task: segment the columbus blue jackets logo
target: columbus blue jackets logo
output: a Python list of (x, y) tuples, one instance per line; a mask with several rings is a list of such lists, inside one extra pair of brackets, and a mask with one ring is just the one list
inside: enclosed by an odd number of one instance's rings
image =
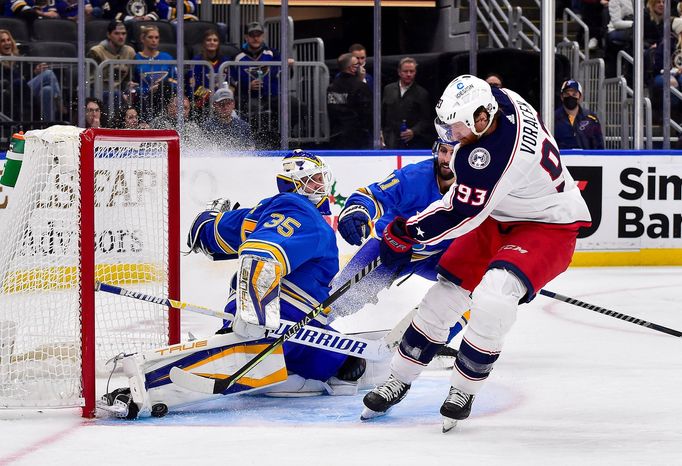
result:
[(478, 170), (486, 168), (489, 164), (491, 159), (490, 154), (486, 149), (482, 148), (475, 148), (470, 154), (468, 158), (469, 165), (473, 168)]

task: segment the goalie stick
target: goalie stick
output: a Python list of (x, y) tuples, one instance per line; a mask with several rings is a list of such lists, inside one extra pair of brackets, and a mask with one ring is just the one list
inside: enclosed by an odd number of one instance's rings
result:
[(380, 259), (376, 258), (354, 276), (343, 284), (319, 305), (310, 311), (299, 321), (233, 374), (224, 379), (209, 378), (191, 373), (174, 366), (170, 371), (170, 380), (179, 386), (188, 390), (209, 394), (219, 394), (227, 390), (252, 369), (286, 341), (290, 339), (303, 327), (332, 304), (349, 289), (376, 268), (380, 263)]
[(601, 307), (584, 302), (580, 300), (562, 295), (545, 289), (541, 289), (538, 294), (570, 304), (587, 309), (612, 317), (667, 334), (678, 337), (682, 337), (682, 332), (644, 320)]
[[(375, 361), (382, 360), (390, 355), (396, 344), (385, 337), (377, 340), (369, 340), (353, 335), (344, 334), (333, 330), (319, 328), (305, 325), (290, 339), (296, 343), (347, 355)], [(96, 290), (174, 308), (231, 321), (234, 316), (228, 313), (168, 298), (164, 298), (130, 290), (98, 281), (96, 285)], [(270, 332), (271, 335), (279, 336), (297, 323), (282, 319), (280, 327), (276, 332)]]

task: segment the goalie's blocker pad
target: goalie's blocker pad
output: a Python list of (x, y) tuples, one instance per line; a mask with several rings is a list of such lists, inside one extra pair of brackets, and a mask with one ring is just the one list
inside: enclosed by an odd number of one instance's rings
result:
[[(132, 401), (139, 409), (139, 417), (146, 417), (150, 415), (154, 406), (158, 404), (164, 404), (171, 410), (216, 398), (221, 395), (210, 395), (186, 390), (172, 383), (169, 376), (170, 369), (175, 366), (204, 377), (226, 378), (244, 365), (267, 346), (269, 342), (262, 340), (248, 340), (233, 333), (214, 335), (209, 338), (183, 342), (178, 344), (138, 353), (125, 357), (122, 362), (125, 375), (129, 378)], [(281, 383), (287, 379), (287, 371), (281, 346), (222, 394), (246, 393), (260, 390)]]

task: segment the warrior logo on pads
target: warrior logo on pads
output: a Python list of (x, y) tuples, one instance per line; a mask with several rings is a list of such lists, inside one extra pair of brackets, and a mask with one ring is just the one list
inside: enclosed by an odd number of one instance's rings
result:
[(491, 157), (489, 153), (486, 149), (482, 148), (476, 148), (471, 152), (469, 156), (468, 161), (471, 167), (478, 170), (486, 168), (490, 164)]

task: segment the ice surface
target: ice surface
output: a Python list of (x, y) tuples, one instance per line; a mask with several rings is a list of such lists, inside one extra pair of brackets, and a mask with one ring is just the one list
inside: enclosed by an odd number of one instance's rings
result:
[[(188, 411), (140, 421), (82, 420), (76, 410), (37, 411), (0, 410), (0, 465), (218, 464), (261, 465), (426, 465), (467, 464), (477, 465), (669, 465), (682, 464), (682, 338), (677, 338), (541, 296), (522, 308), (488, 383), (475, 401), (472, 416), (447, 434), (442, 434), (438, 410), (448, 391), (448, 371), (427, 371), (415, 382), (408, 396), (385, 417), (361, 423), (362, 394), (351, 397), (317, 397), (301, 399), (277, 399), (262, 397), (227, 397)], [(572, 269), (548, 285), (547, 289), (682, 331), (682, 269), (673, 267)], [(420, 300), (429, 283), (412, 277), (403, 286), (381, 293), (381, 304), (335, 322), (344, 331), (388, 328)], [(183, 300), (220, 308), (224, 290), (205, 290), (206, 277), (222, 277), (221, 267), (211, 263), (206, 269), (185, 267)], [(210, 318), (192, 315), (186, 318), (182, 332), (209, 333), (220, 325)]]

